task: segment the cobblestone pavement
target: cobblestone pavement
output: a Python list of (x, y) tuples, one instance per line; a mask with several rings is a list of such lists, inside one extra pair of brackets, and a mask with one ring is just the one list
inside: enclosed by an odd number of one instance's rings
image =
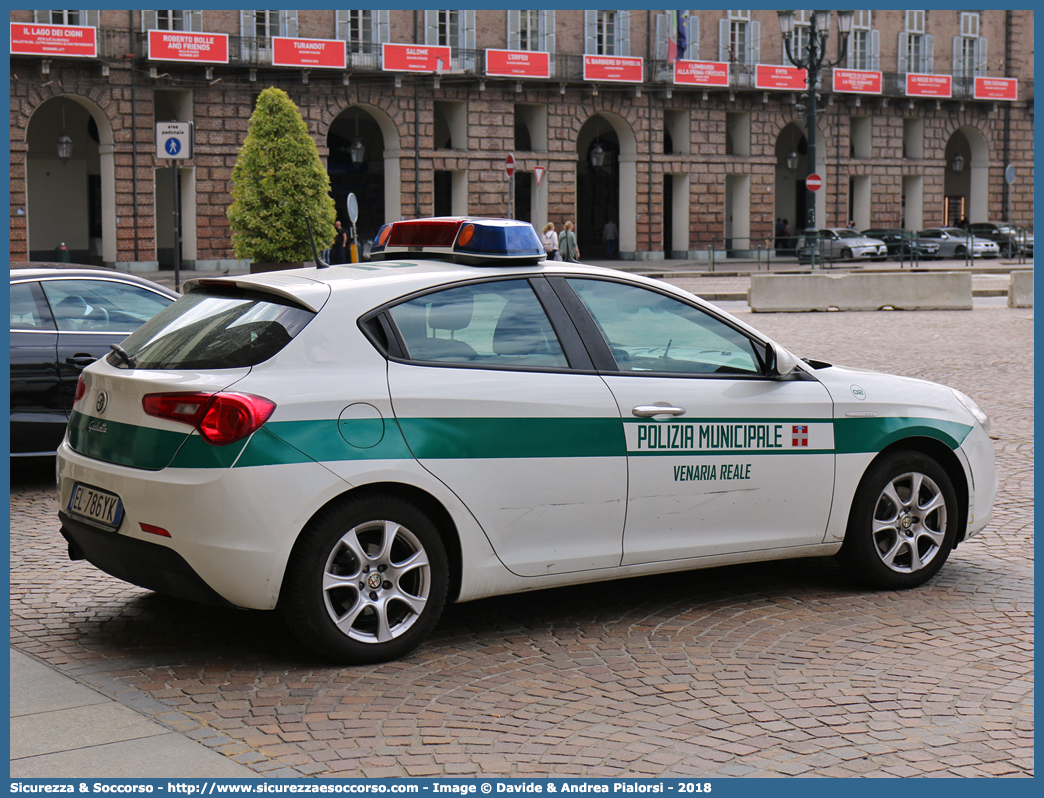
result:
[(974, 396), (993, 420), (1000, 484), (994, 520), (980, 537), (958, 548), (938, 578), (914, 592), (872, 592), (848, 584), (832, 561), (811, 559), (737, 566), (491, 599), (450, 607), (430, 641), (402, 662), (351, 668), (330, 666), (302, 652), (277, 615), (200, 607), (140, 590), (66, 558), (57, 527), (52, 464), (15, 466), (12, 489), (11, 635), (14, 645), (267, 776), (381, 776), (1033, 776), (1033, 311), (994, 307), (967, 312), (774, 314), (738, 314), (798, 354), (945, 382)]

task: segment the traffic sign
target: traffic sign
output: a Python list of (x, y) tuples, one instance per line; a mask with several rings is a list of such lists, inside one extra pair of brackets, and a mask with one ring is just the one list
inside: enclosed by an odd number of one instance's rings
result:
[(184, 123), (168, 122), (155, 124), (156, 144), (156, 158), (161, 159), (190, 159), (193, 154), (193, 124), (189, 122)]
[(506, 158), (505, 169), (506, 175), (508, 178), (512, 177), (514, 171), (515, 165), (515, 160), (513, 154), (509, 153)]
[(823, 185), (823, 180), (821, 176), (813, 173), (807, 176), (806, 181), (806, 186), (809, 191), (818, 191)]
[(539, 188), (545, 171), (545, 167), (541, 166), (535, 166), (534, 171), (536, 178), (536, 184)]

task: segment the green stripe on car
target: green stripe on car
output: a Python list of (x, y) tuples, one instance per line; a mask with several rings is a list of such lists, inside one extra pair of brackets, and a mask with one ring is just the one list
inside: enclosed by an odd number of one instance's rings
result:
[[(90, 457), (141, 469), (254, 467), (320, 461), (391, 460), (496, 459), (613, 457), (670, 454), (677, 456), (709, 454), (844, 454), (877, 452), (906, 437), (931, 437), (955, 450), (973, 428), (956, 422), (919, 418), (769, 419), (694, 419), (699, 422), (814, 424), (834, 423), (834, 449), (791, 448), (696, 451), (628, 452), (623, 425), (643, 422), (613, 418), (408, 418), (398, 420), (315, 420), (270, 422), (247, 440), (224, 446), (211, 446), (195, 432), (188, 434), (96, 419), (74, 411), (69, 420), (69, 441), (74, 450)], [(364, 448), (348, 444), (348, 440), (378, 441)]]

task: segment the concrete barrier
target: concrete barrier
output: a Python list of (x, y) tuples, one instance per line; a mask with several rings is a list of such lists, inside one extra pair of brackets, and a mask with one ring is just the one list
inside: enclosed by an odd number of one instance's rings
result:
[(1008, 306), (1014, 308), (1033, 308), (1033, 271), (1029, 270), (1011, 271), (1008, 298)]
[(886, 308), (901, 310), (972, 310), (972, 276), (970, 272), (897, 272), (889, 273), (796, 274), (752, 275), (748, 299), (752, 312), (788, 312), (842, 310), (876, 310)]

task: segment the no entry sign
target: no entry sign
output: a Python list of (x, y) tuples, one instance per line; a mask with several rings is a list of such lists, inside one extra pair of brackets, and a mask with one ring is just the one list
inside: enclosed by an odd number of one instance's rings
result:
[(806, 186), (809, 191), (818, 191), (823, 185), (823, 180), (821, 176), (813, 173), (807, 176), (806, 181)]
[(506, 158), (505, 167), (506, 176), (510, 178), (513, 174), (515, 166), (515, 160), (513, 154), (509, 153)]

